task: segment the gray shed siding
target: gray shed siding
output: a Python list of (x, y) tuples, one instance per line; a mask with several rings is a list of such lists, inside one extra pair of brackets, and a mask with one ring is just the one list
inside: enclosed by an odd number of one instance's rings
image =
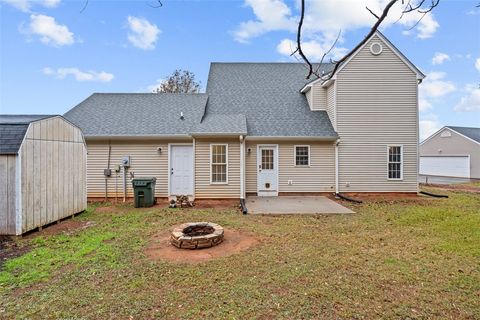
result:
[[(473, 178), (480, 179), (480, 144), (473, 141), (463, 136), (448, 128), (445, 128), (420, 145), (420, 156), (435, 155), (439, 156), (456, 155), (470, 155), (470, 177)], [(448, 130), (452, 135), (449, 137), (441, 137), (441, 133)]]
[(0, 234), (16, 234), (16, 208), (17, 184), (16, 179), (17, 172), (16, 165), (18, 155), (0, 155)]
[[(383, 53), (377, 56), (370, 54), (370, 43), (383, 41), (375, 35), (337, 75), (336, 86), (336, 128), (341, 140), (339, 147), (339, 188), (341, 192), (416, 192), (418, 187), (417, 181), (418, 131), (418, 91), (416, 74), (383, 42)], [(403, 179), (399, 181), (395, 180), (388, 180), (387, 169), (387, 145), (403, 145)]]
[[(3, 207), (5, 194), (3, 190), (7, 184), (9, 191), (7, 196), (9, 212), (9, 219), (0, 221), (0, 234), (19, 235), (34, 229), (59, 220), (85, 210), (87, 205), (86, 192), (86, 149), (81, 130), (59, 117), (53, 117), (30, 123), (17, 155), (8, 157), (7, 166), (5, 166), (3, 159), (0, 166), (1, 176), (5, 172), (4, 168), (8, 167), (9, 176), (6, 184), (1, 180), (0, 202)], [(15, 205), (14, 223), (10, 220), (12, 216), (11, 209)], [(4, 223), (8, 223), (8, 228), (4, 227)]]

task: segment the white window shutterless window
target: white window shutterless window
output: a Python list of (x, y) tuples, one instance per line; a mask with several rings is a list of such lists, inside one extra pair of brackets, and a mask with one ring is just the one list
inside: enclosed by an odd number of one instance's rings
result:
[(388, 180), (403, 180), (403, 146), (397, 145), (387, 145), (388, 159)]
[(295, 166), (310, 166), (310, 146), (308, 145), (296, 145), (295, 148)]
[(212, 144), (210, 147), (210, 184), (228, 184), (228, 144)]

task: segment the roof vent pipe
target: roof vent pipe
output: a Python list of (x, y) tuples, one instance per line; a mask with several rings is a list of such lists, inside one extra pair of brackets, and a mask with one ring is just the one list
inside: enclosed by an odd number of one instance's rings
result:
[(180, 119), (183, 120), (184, 120), (184, 116), (183, 112), (180, 112)]

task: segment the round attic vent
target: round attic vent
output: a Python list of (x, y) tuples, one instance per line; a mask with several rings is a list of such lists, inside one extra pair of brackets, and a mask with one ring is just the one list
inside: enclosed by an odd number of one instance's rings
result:
[(382, 52), (383, 48), (381, 44), (377, 42), (371, 43), (370, 50), (373, 55), (380, 55)]

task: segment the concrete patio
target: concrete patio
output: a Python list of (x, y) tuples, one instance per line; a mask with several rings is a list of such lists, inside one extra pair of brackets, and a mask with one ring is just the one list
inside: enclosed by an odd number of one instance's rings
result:
[(354, 213), (353, 211), (324, 196), (281, 196), (279, 197), (247, 197), (246, 204), (249, 214), (276, 214), (280, 215), (285, 214), (347, 214)]

